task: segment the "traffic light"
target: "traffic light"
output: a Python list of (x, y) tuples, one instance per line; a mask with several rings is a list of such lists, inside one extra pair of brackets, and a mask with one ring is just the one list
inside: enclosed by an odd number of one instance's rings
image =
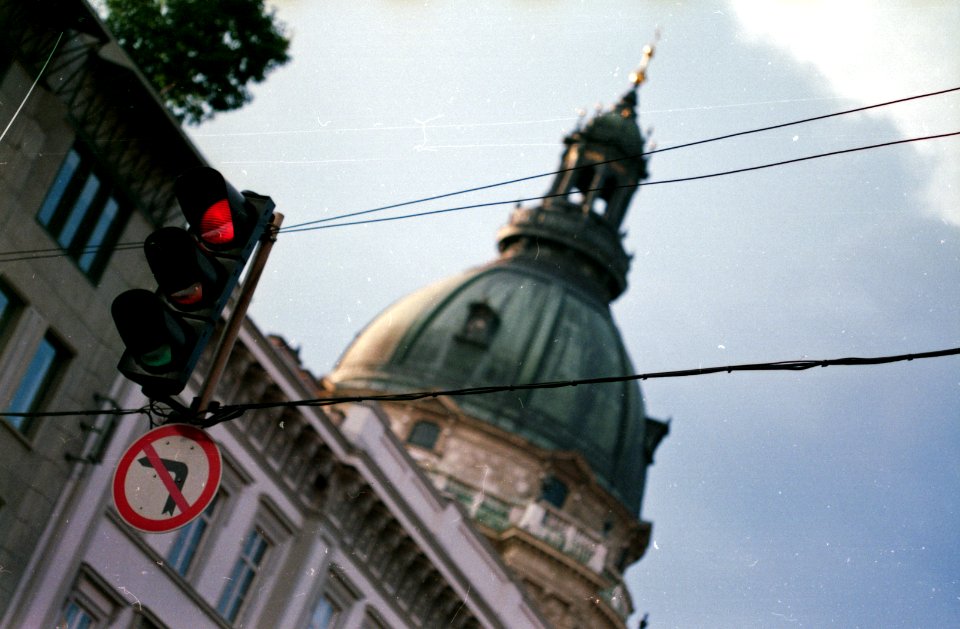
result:
[(273, 212), (274, 204), (270, 198), (246, 191), (239, 193), (215, 169), (204, 167), (185, 172), (175, 183), (175, 193), (189, 228), (164, 227), (150, 234), (144, 242), (145, 256), (158, 285), (157, 290), (133, 289), (120, 294), (112, 304), (112, 315), (126, 349), (118, 365), (119, 372), (142, 386), (144, 393), (151, 397), (177, 395), (184, 388), (212, 334), (218, 320)]

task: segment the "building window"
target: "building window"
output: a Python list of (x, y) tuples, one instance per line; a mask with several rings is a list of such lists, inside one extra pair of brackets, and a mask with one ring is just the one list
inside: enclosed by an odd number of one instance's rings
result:
[(297, 488), (303, 484), (306, 476), (311, 468), (308, 462), (313, 455), (319, 448), (320, 439), (315, 430), (310, 425), (305, 425), (295, 440), (289, 457), (282, 467), (282, 472), (285, 480), (290, 487)]
[(247, 595), (250, 591), (263, 563), (270, 545), (269, 541), (259, 529), (253, 528), (247, 537), (241, 553), (230, 575), (217, 607), (219, 613), (231, 623), (237, 618)]
[(418, 421), (413, 427), (407, 439), (407, 443), (415, 445), (430, 450), (434, 448), (439, 437), (440, 429), (436, 423), (428, 421)]
[(106, 626), (110, 618), (126, 603), (112, 587), (86, 564), (82, 564), (77, 578), (63, 607), (56, 625), (57, 629), (94, 629)]
[(134, 612), (135, 616), (134, 624), (132, 625), (133, 629), (166, 629), (166, 626), (157, 619), (155, 615), (150, 612), (145, 608), (135, 606)]
[(339, 616), (341, 611), (337, 605), (327, 598), (326, 594), (322, 594), (316, 602), (311, 612), (306, 629), (328, 629), (333, 627)]
[(223, 499), (221, 493), (218, 493), (204, 511), (196, 518), (179, 531), (168, 555), (168, 565), (182, 576), (186, 576), (209, 529), (213, 519), (218, 509), (218, 505)]
[(327, 575), (326, 581), (323, 585), (323, 589), (310, 610), (304, 625), (308, 629), (330, 629), (341, 626), (360, 596), (360, 592), (337, 571), (330, 571)]
[(4, 338), (8, 329), (11, 325), (16, 313), (22, 305), (15, 295), (0, 283), (0, 341)]
[(299, 413), (285, 408), (281, 414), (277, 426), (265, 448), (264, 453), (268, 461), (274, 469), (282, 470), (289, 454), (295, 446), (296, 437), (302, 427)]
[(545, 478), (542, 483), (540, 499), (550, 504), (559, 509), (562, 509), (568, 494), (568, 487), (564, 482), (551, 475)]
[(489, 347), (500, 324), (500, 318), (493, 308), (484, 302), (474, 302), (469, 304), (469, 309), (466, 321), (456, 339), (484, 348)]
[(97, 621), (94, 615), (75, 600), (69, 600), (63, 614), (63, 621), (57, 625), (57, 629), (90, 629), (96, 626)]
[[(26, 371), (15, 391), (7, 408), (7, 412), (18, 413), (28, 413), (37, 410), (46, 395), (49, 391), (60, 368), (66, 360), (68, 355), (65, 349), (48, 333), (41, 340), (28, 364)], [(29, 417), (9, 417), (5, 418), (19, 431), (25, 433), (29, 431), (32, 422)]]
[(95, 172), (92, 157), (74, 147), (67, 155), (37, 215), (37, 220), (50, 234), (86, 275), (95, 281), (100, 277), (119, 236), (122, 220), (126, 213), (115, 196), (111, 185)]
[(388, 625), (385, 622), (375, 610), (369, 607), (366, 611), (361, 628), (362, 629), (387, 629)]

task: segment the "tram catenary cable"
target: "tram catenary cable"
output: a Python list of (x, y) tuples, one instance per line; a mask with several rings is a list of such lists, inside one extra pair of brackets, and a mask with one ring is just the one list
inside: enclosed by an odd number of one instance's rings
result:
[[(722, 135), (649, 151), (641, 155), (645, 156), (732, 138), (850, 114), (901, 103), (960, 91), (960, 87), (955, 87), (865, 106), (779, 124)], [(304, 227), (431, 201), (554, 175), (577, 169), (573, 167), (475, 187), (408, 201), (287, 226), (281, 229), (280, 233), (303, 231), (309, 231)], [(60, 248), (0, 252), (0, 263), (59, 257), (69, 255)], [(437, 213), (444, 213), (461, 209), (467, 209), (520, 202), (525, 201), (522, 199), (445, 209), (380, 220), (394, 220)], [(143, 244), (130, 242), (114, 245), (114, 251), (139, 249)], [(95, 253), (101, 247), (87, 247), (79, 253)], [(365, 222), (352, 222), (334, 225), (339, 226), (361, 224)], [(530, 200), (544, 200), (550, 196), (530, 197)], [(643, 185), (654, 185), (663, 182), (649, 182)], [(619, 161), (615, 159), (600, 163)], [(633, 156), (620, 159), (631, 159), (637, 156)]]
[[(318, 407), (372, 401), (413, 401), (444, 396), (469, 396), (538, 389), (546, 389), (640, 381), (750, 371), (805, 371), (816, 367), (877, 365), (950, 356), (960, 355), (960, 347), (925, 352), (871, 357), (851, 357), (828, 359), (805, 359), (759, 363), (750, 363), (615, 376), (609, 376), (572, 380), (475, 387), (445, 390), (433, 390), (353, 396), (346, 396), (277, 402), (252, 403), (220, 406), (215, 416), (205, 424), (209, 425), (238, 417), (246, 411), (276, 408), (290, 408), (303, 406)], [(136, 409), (109, 409), (65, 411), (17, 412), (0, 412), (0, 416), (30, 418), (80, 416), (147, 414), (151, 412), (156, 413), (155, 403)]]

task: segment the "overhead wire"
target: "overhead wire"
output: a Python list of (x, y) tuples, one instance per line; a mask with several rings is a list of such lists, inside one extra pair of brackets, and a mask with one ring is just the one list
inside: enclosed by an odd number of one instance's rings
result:
[(959, 87), (950, 88), (902, 98), (778, 124), (720, 135), (667, 147), (654, 149), (633, 155), (601, 161), (503, 181), (382, 206), (378, 207), (300, 223), (287, 226), (280, 232), (297, 231), (306, 226), (354, 217), (470, 193), (566, 173), (582, 168), (636, 159), (656, 154), (762, 132), (779, 129), (850, 114), (959, 91)]
[[(354, 221), (319, 227), (308, 227), (335, 221), (494, 188), (559, 174), (586, 167), (585, 165), (547, 172), (392, 204), (291, 225), (281, 229), (279, 233), (291, 233), (338, 226), (348, 226), (404, 219), (463, 210), (549, 199), (562, 195), (549, 195), (475, 204), (416, 213), (368, 221)], [(668, 147), (655, 149), (636, 155), (591, 163), (591, 166), (647, 156), (654, 154), (797, 125), (959, 91), (960, 87), (955, 87), (792, 121), (721, 135)], [(900, 143), (947, 136), (955, 133), (892, 142), (851, 149), (718, 173), (644, 183), (639, 185), (645, 186), (703, 179), (792, 163), (831, 155)], [(70, 255), (59, 248), (40, 249), (0, 252), (0, 262), (12, 262), (59, 257)], [(131, 242), (114, 245), (114, 250), (122, 251), (140, 248), (143, 244)], [(90, 253), (98, 251), (101, 247), (86, 247), (80, 253)]]
[[(486, 386), (439, 390), (425, 390), (408, 392), (329, 397), (287, 401), (277, 401), (219, 406), (212, 422), (203, 422), (208, 425), (238, 417), (246, 411), (276, 408), (311, 407), (322, 407), (348, 403), (375, 402), (399, 402), (441, 397), (486, 395), (499, 393), (540, 389), (549, 389), (708, 375), (712, 374), (757, 371), (804, 371), (818, 367), (878, 365), (960, 355), (960, 347), (925, 352), (869, 357), (850, 357), (827, 359), (805, 359), (755, 363), (748, 363), (643, 373), (619, 376), (606, 376), (569, 380)], [(163, 417), (168, 415), (159, 412), (156, 402), (152, 401), (148, 406), (135, 409), (109, 409), (66, 411), (15, 412), (0, 412), (0, 416), (30, 418), (100, 415), (158, 414)]]
[[(0, 262), (9, 262), (33, 260), (62, 257), (69, 255), (77, 255), (92, 254), (97, 252), (104, 247), (100, 245), (94, 245), (85, 247), (76, 251), (76, 253), (70, 252), (66, 252), (61, 247), (27, 250), (22, 250), (11, 252), (0, 253)], [(118, 251), (125, 251), (143, 248), (143, 243), (133, 242), (128, 243), (119, 243), (113, 246), (111, 250)]]
[[(874, 149), (901, 144), (951, 137), (960, 135), (960, 131), (945, 133), (891, 141), (863, 146), (837, 150), (769, 163), (699, 175), (613, 186), (613, 188), (637, 188), (665, 184), (681, 183), (749, 172), (827, 157)], [(480, 208), (507, 205), (565, 197), (567, 193), (552, 194), (472, 204), (385, 217), (328, 224), (317, 224), (280, 231), (286, 233), (295, 233), (340, 227), (379, 223)], [(591, 188), (581, 191), (585, 193), (601, 190), (600, 188)]]
[(877, 365), (956, 355), (960, 355), (960, 347), (925, 352), (874, 357), (852, 357), (814, 360), (806, 359), (758, 363), (737, 364), (616, 376), (610, 376), (558, 381), (505, 385), (499, 385), (453, 389), (321, 398), (286, 402), (255, 403), (221, 406), (224, 412), (234, 412), (238, 409), (251, 410), (270, 408), (306, 406), (327, 406), (344, 403), (354, 403), (372, 401), (412, 401), (443, 396), (469, 396), (538, 389), (547, 389), (685, 377), (749, 371), (802, 371), (817, 367)]
[[(960, 135), (960, 131), (890, 141), (846, 149), (842, 149), (774, 162), (711, 173), (653, 181), (617, 185), (613, 188), (638, 188), (656, 185), (680, 183), (726, 176), (777, 167), (827, 157), (875, 149), (901, 144), (946, 138)], [(458, 206), (392, 216), (328, 224), (312, 224), (303, 227), (281, 229), (278, 233), (295, 233), (340, 227), (380, 223), (481, 208), (515, 204), (565, 197), (567, 193), (550, 194)], [(51, 248), (0, 253), (0, 262), (14, 262), (68, 256), (62, 249)], [(121, 243), (113, 247), (119, 251), (142, 248), (142, 243)], [(82, 249), (81, 253), (96, 252), (101, 248), (93, 246)], [(584, 193), (597, 191), (601, 188), (588, 188)]]

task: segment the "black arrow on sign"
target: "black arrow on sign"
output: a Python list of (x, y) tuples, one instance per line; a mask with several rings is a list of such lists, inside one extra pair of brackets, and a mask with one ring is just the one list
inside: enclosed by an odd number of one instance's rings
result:
[[(172, 477), (174, 483), (178, 490), (182, 490), (184, 484), (188, 474), (188, 467), (185, 463), (161, 458), (160, 461)], [(168, 496), (162, 514), (166, 514), (173, 515), (176, 504), (172, 496)], [(153, 467), (148, 457), (144, 457), (137, 460), (144, 467)]]

